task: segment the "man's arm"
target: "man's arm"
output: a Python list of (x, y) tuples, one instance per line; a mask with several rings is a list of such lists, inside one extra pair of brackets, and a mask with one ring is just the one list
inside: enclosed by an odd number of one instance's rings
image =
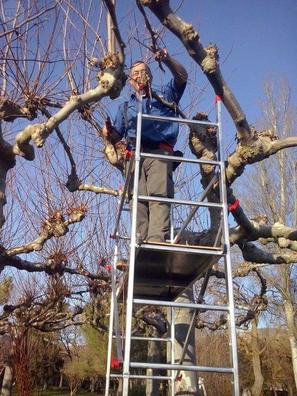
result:
[(155, 59), (162, 62), (168, 67), (172, 74), (174, 78), (176, 86), (180, 87), (186, 84), (188, 76), (188, 74), (186, 70), (182, 65), (169, 55), (167, 50), (165, 49), (160, 49), (155, 55)]
[(109, 117), (107, 119), (101, 131), (102, 136), (114, 144), (121, 140), (122, 139), (124, 135), (126, 130), (124, 108), (124, 104), (120, 104), (115, 120), (113, 125)]
[(121, 140), (121, 137), (118, 132), (115, 128), (111, 123), (109, 117), (102, 128), (101, 132), (102, 136), (112, 143), (114, 144)]

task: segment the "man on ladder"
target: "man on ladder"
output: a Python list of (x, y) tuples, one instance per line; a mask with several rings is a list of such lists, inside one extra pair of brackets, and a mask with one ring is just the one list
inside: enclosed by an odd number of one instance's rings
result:
[[(184, 67), (171, 57), (165, 49), (158, 51), (155, 55), (155, 59), (164, 63), (172, 73), (173, 77), (167, 84), (161, 87), (159, 96), (151, 90), (152, 74), (147, 64), (143, 61), (137, 61), (132, 65), (129, 78), (130, 84), (134, 91), (127, 102), (120, 105), (114, 124), (106, 123), (102, 130), (102, 134), (106, 138), (112, 137), (115, 142), (125, 138), (132, 149), (135, 145), (138, 104), (141, 99), (143, 113), (150, 114), (155, 116), (176, 117), (174, 106), (168, 106), (164, 102), (177, 105), (185, 89), (188, 75)], [(169, 239), (170, 219), (170, 204), (159, 202), (138, 202), (137, 234), (140, 241), (157, 242), (164, 242)], [(172, 178), (173, 166), (172, 162), (163, 161), (159, 159), (145, 158), (141, 163), (139, 183), (139, 195), (173, 198), (174, 194), (174, 187)], [(178, 132), (178, 124), (174, 123), (145, 120), (142, 127), (141, 144), (143, 151), (155, 154), (174, 155), (174, 146), (177, 140)], [(132, 184), (128, 190), (132, 191)]]

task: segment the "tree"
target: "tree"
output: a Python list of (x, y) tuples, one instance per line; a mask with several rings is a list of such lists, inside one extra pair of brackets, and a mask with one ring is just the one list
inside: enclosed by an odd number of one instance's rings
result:
[[(0, 213), (1, 233), (0, 272), (6, 276), (12, 268), (64, 278), (71, 275), (75, 285), (84, 282), (84, 288), (100, 295), (108, 292), (109, 275), (103, 266), (98, 267), (101, 257), (110, 257), (111, 247), (108, 242), (109, 230), (113, 224), (110, 218), (116, 204), (105, 202), (105, 195), (118, 196), (115, 173), (98, 153), (97, 146), (116, 155), (120, 149), (99, 138), (100, 128), (108, 110), (101, 102), (104, 97), (117, 98), (127, 78), (124, 72), (125, 49), (112, 0), (106, 0), (99, 5), (89, 2), (66, 3), (34, 2), (25, 7), (20, 1), (15, 1), (12, 18), (2, 6), (3, 30), (0, 37), (4, 44), (1, 51), (2, 91), (0, 105), (1, 124), (0, 137)], [(251, 126), (234, 94), (224, 79), (219, 65), (218, 48), (213, 44), (204, 48), (193, 25), (177, 17), (168, 0), (140, 0), (135, 3), (147, 17), (146, 24), (154, 51), (161, 43), (161, 36), (154, 31), (149, 21), (153, 13), (164, 27), (178, 38), (195, 63), (199, 66), (230, 115), (236, 129), (237, 144), (234, 153), (227, 157), (226, 176), (229, 203), (234, 207), (232, 214), (238, 226), (231, 228), (231, 243), (237, 246), (244, 260), (252, 263), (237, 269), (241, 276), (248, 274), (262, 264), (292, 264), (296, 262), (295, 246), (297, 235), (295, 225), (287, 224), (285, 216), (269, 219), (269, 224), (260, 217), (250, 219), (232, 192), (232, 184), (244, 173), (246, 165), (257, 163), (287, 148), (297, 146), (297, 137), (278, 138), (272, 128), (260, 131)], [(190, 134), (190, 148), (197, 158), (211, 159), (216, 157), (215, 129), (192, 128)], [(119, 53), (106, 53), (103, 40), (104, 28), (100, 25), (101, 17), (106, 11), (104, 4), (110, 12)], [(193, 242), (201, 245), (214, 243), (220, 219), (215, 211), (211, 214), (208, 230), (193, 236)], [(263, 238), (287, 245), (285, 249), (275, 253), (258, 243)], [(201, 166), (202, 187), (207, 186), (215, 173), (214, 167)], [(252, 299), (248, 302), (250, 318), (254, 318), (261, 304)], [(218, 187), (216, 182), (207, 198), (214, 202), (218, 201)], [(207, 114), (197, 113), (196, 118), (207, 119)], [(78, 291), (71, 287), (68, 295), (75, 296)], [(5, 312), (4, 322), (9, 320), (11, 312)], [(48, 325), (45, 321), (40, 328), (46, 330)], [(196, 112), (195, 108), (187, 117), (192, 117)], [(219, 269), (211, 274), (221, 276)], [(141, 38), (146, 38), (146, 33), (141, 33)], [(62, 307), (62, 319), (66, 320)]]
[[(265, 215), (264, 222), (286, 223), (293, 226), (296, 203), (296, 185), (294, 177), (296, 156), (293, 151), (285, 151), (258, 165), (254, 170), (256, 183), (252, 186), (253, 195), (257, 198), (257, 208), (251, 205), (250, 199), (246, 201), (246, 206), (252, 216), (256, 216), (261, 213)], [(294, 265), (289, 263), (294, 263), (296, 250), (295, 242), (290, 243), (284, 238), (269, 239), (264, 238), (259, 241), (261, 245), (269, 246), (271, 251), (285, 255), (289, 258), (286, 265), (271, 268), (263, 263), (263, 273), (274, 291), (274, 299), (277, 304), (283, 305), (284, 315), (288, 330), (292, 356), (292, 362), (294, 370), (295, 386), (297, 386), (296, 353), (296, 321), (294, 313), (296, 309), (296, 293), (295, 270)], [(265, 99), (263, 110), (264, 118), (262, 122), (276, 135), (286, 138), (294, 134), (295, 124), (294, 108), (292, 106), (290, 89), (285, 81), (278, 84), (269, 82), (264, 85)], [(293, 175), (293, 183), (290, 182)]]
[[(88, 375), (90, 382), (90, 391), (95, 392), (96, 382), (105, 376), (106, 366), (107, 344), (107, 337), (105, 332), (98, 331), (96, 327), (86, 324), (82, 329), (86, 343), (86, 347), (84, 348), (85, 354), (86, 364)], [(80, 361), (82, 357), (80, 354)]]

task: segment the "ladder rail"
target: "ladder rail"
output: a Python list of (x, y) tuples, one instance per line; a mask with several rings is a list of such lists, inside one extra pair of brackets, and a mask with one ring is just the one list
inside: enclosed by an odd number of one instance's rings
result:
[(120, 222), (121, 216), (123, 209), (124, 204), (127, 197), (127, 193), (130, 182), (132, 172), (133, 162), (134, 161), (130, 160), (127, 173), (126, 179), (120, 201), (119, 208), (117, 212), (117, 216), (113, 234), (111, 236), (112, 238), (116, 238), (118, 234), (118, 229)]
[(233, 396), (239, 396), (240, 392), (239, 381), (239, 374), (237, 350), (236, 328), (235, 321), (235, 311), (233, 291), (232, 266), (231, 261), (231, 255), (229, 234), (228, 215), (227, 189), (226, 182), (225, 164), (223, 158), (224, 154), (223, 150), (222, 137), (221, 103), (221, 99), (217, 98), (216, 102), (217, 106), (218, 127), (219, 131), (218, 138), (219, 139), (218, 148), (219, 159), (221, 162), (220, 193), (223, 204), (223, 227), (224, 243), (226, 250), (226, 254), (224, 257), (227, 293), (228, 299), (228, 303), (230, 310), (228, 315), (230, 336), (231, 356), (232, 365), (234, 369), (233, 378)]
[(142, 100), (139, 100), (138, 107), (137, 121), (136, 138), (135, 158), (134, 165), (134, 183), (133, 187), (132, 210), (131, 235), (130, 254), (129, 266), (128, 289), (127, 294), (126, 317), (125, 348), (123, 368), (123, 396), (128, 395), (129, 389), (130, 360), (131, 344), (131, 340), (133, 305), (134, 274), (135, 266), (136, 245), (137, 241), (136, 238), (138, 194), (139, 188), (140, 160), (141, 137), (142, 115)]
[[(171, 365), (174, 365), (175, 363), (175, 311), (174, 307), (172, 307), (170, 308), (171, 312), (170, 324), (171, 330), (171, 341), (170, 345), (171, 349)], [(172, 369), (171, 374), (171, 396), (174, 396), (175, 392), (175, 373)]]
[(110, 309), (109, 326), (108, 344), (107, 351), (107, 360), (106, 375), (105, 392), (105, 396), (109, 396), (110, 380), (112, 376), (111, 371), (111, 363), (112, 349), (113, 329), (114, 308), (113, 292), (111, 295)]
[(105, 392), (105, 396), (109, 396), (110, 381), (111, 375), (112, 377), (111, 370), (112, 350), (113, 332), (115, 327), (115, 333), (117, 356), (122, 363), (123, 359), (123, 353), (121, 345), (121, 338), (119, 335), (119, 317), (117, 296), (116, 289), (116, 265), (119, 255), (119, 251), (118, 240), (116, 240), (114, 252), (114, 257), (112, 266), (111, 271), (111, 277), (112, 287), (110, 307), (109, 328), (108, 344), (107, 353), (107, 364), (106, 377)]
[[(123, 396), (127, 396), (129, 391), (129, 379), (166, 379), (171, 381), (171, 395), (174, 395), (176, 377), (180, 371), (208, 372), (217, 373), (227, 373), (233, 375), (233, 396), (239, 396), (238, 368), (236, 342), (235, 313), (232, 280), (232, 273), (229, 236), (225, 168), (223, 157), (221, 110), (221, 103), (217, 100), (217, 119), (216, 123), (170, 117), (154, 116), (142, 113), (142, 98), (138, 105), (135, 154), (134, 165), (134, 179), (132, 205), (131, 235), (128, 286), (126, 301), (126, 319), (125, 336), (120, 338), (125, 340), (125, 347), (122, 374), (115, 374), (110, 372), (110, 367), (107, 367), (105, 396), (108, 396), (110, 378), (123, 378)], [(182, 204), (192, 206), (190, 213), (170, 245), (164, 246), (141, 244), (144, 249), (168, 250), (174, 252), (189, 252), (195, 254), (205, 254), (224, 258), (226, 278), (226, 290), (228, 297), (228, 305), (222, 305), (181, 303), (166, 301), (134, 298), (134, 278), (136, 255), (136, 251), (138, 247), (137, 234), (137, 206), (139, 200), (165, 202), (171, 204)], [(186, 308), (194, 309), (190, 329), (194, 328), (194, 320), (198, 310), (222, 311), (228, 314), (229, 322), (231, 357), (232, 367), (211, 367), (192, 365), (175, 364), (175, 308)], [(215, 175), (203, 193), (200, 202), (139, 195), (139, 179), (141, 158), (153, 158), (177, 162), (205, 164), (217, 166), (219, 174)], [(190, 125), (200, 124), (198, 125), (214, 126), (218, 127), (218, 161), (192, 159), (141, 152), (141, 132), (142, 120), (153, 120), (163, 122), (172, 122)], [(222, 212), (224, 244), (223, 250), (219, 248), (203, 247), (198, 248), (172, 245), (178, 240), (200, 206), (211, 208), (220, 208)], [(134, 304), (141, 304), (168, 307), (171, 312), (171, 334), (169, 339), (132, 336), (132, 317)], [(131, 340), (165, 341), (171, 350), (170, 360), (172, 364), (153, 363), (131, 362)], [(120, 204), (113, 236), (116, 240), (120, 239), (118, 233), (118, 229), (129, 183), (129, 172), (131, 178), (132, 159), (129, 164), (128, 174)], [(171, 370), (171, 375), (163, 376), (136, 375), (130, 373), (130, 369), (138, 369), (152, 369)], [(215, 182), (219, 182), (220, 196), (221, 203), (203, 202)], [(111, 304), (108, 355), (108, 366), (110, 366), (115, 308), (112, 295)], [(219, 242), (218, 232), (215, 245)], [(188, 331), (186, 342), (188, 343), (189, 335)], [(178, 362), (183, 362), (184, 355)]]

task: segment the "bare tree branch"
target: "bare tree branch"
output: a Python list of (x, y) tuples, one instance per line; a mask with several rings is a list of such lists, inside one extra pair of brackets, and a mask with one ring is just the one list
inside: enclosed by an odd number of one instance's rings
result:
[(58, 211), (45, 221), (42, 227), (41, 233), (39, 237), (34, 240), (34, 241), (22, 246), (13, 248), (6, 250), (5, 254), (8, 256), (13, 256), (18, 254), (29, 253), (33, 251), (40, 251), (43, 247), (46, 241), (53, 237), (60, 237), (66, 235), (69, 230), (68, 226), (71, 224), (77, 223), (83, 220), (85, 216), (86, 212), (86, 208), (82, 207), (71, 209), (68, 220), (65, 220), (63, 214)]
[[(143, 16), (145, 23), (145, 25), (150, 34), (152, 42), (150, 49), (153, 53), (156, 53), (158, 50), (157, 39), (158, 35), (157, 34), (153, 29), (151, 25), (143, 7), (140, 1), (141, 0), (136, 0), (136, 3), (139, 10)], [(163, 72), (165, 71), (160, 60), (158, 60), (158, 63), (160, 68)]]
[(205, 50), (199, 40), (199, 35), (192, 25), (185, 22), (175, 15), (170, 6), (170, 0), (140, 0), (141, 4), (150, 8), (163, 25), (179, 38), (187, 50), (189, 54), (200, 67), (210, 82), (215, 92), (222, 100), (233, 120), (236, 126), (239, 140), (247, 142), (253, 139), (253, 133), (250, 128), (245, 116), (238, 102), (222, 77), (218, 61), (218, 54), (217, 47), (211, 44)]
[(2, 253), (0, 256), (0, 273), (6, 266), (10, 266), (20, 270), (24, 270), (28, 272), (44, 272), (50, 275), (57, 273), (61, 274), (66, 273), (73, 275), (78, 275), (86, 277), (90, 279), (99, 280), (110, 281), (110, 274), (106, 271), (102, 271), (97, 274), (93, 274), (81, 267), (75, 269), (66, 266), (60, 265), (59, 268), (54, 268), (52, 261), (46, 264), (42, 263), (33, 263), (15, 256), (9, 257)]
[(280, 253), (273, 253), (265, 251), (261, 249), (251, 242), (246, 243), (238, 244), (242, 252), (244, 259), (255, 263), (278, 264), (293, 264), (297, 262), (297, 252), (291, 252), (287, 251)]
[(272, 131), (268, 130), (260, 133), (255, 133), (255, 139), (247, 145), (243, 144), (238, 144), (235, 152), (228, 157), (226, 171), (226, 178), (229, 185), (233, 183), (243, 172), (246, 165), (259, 162), (284, 149), (297, 146), (297, 137), (290, 137), (279, 140)]
[(48, 12), (56, 8), (57, 7), (57, 3), (51, 7), (47, 8), (46, 9), (39, 12), (39, 13), (32, 16), (23, 21), (18, 25), (16, 25), (13, 29), (9, 30), (5, 30), (4, 32), (0, 34), (0, 38), (1, 38), (10, 34), (10, 33), (17, 32), (20, 28), (26, 24), (27, 24), (38, 18)]
[(67, 119), (74, 111), (79, 109), (84, 105), (101, 100), (104, 96), (109, 96), (113, 99), (118, 96), (126, 80), (126, 77), (123, 72), (123, 65), (117, 55), (106, 56), (101, 64), (102, 72), (98, 74), (99, 85), (95, 88), (88, 91), (80, 95), (75, 95), (70, 98), (63, 108), (45, 122), (41, 124), (30, 125), (17, 135), (16, 139), (16, 143), (13, 148), (14, 155), (23, 155), (27, 152), (34, 152), (33, 147), (29, 144), (32, 139), (38, 148), (44, 145), (46, 139), (60, 123)]
[(124, 41), (122, 40), (120, 32), (118, 26), (115, 10), (115, 5), (109, 0), (103, 0), (110, 14), (112, 21), (113, 25), (113, 29), (119, 46), (120, 50), (119, 58), (121, 63), (123, 64), (124, 62), (125, 57), (124, 50), (126, 46), (125, 45)]
[[(241, 226), (234, 228), (230, 230), (230, 242), (234, 244), (245, 241), (252, 241), (257, 240), (260, 238), (272, 238), (276, 239), (282, 238), (287, 239), (291, 241), (297, 241), (297, 229), (289, 227), (277, 222), (272, 225), (266, 225), (263, 221), (258, 222), (251, 219), (251, 223), (254, 228), (247, 233), (245, 229)], [(263, 219), (265, 223), (268, 219)]]

